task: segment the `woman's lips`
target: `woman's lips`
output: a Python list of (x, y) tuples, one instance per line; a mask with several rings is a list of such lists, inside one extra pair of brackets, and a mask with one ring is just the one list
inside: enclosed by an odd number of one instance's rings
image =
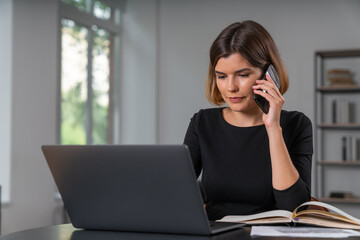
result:
[(245, 97), (229, 97), (228, 100), (229, 98), (230, 102), (234, 103), (238, 103), (242, 101)]

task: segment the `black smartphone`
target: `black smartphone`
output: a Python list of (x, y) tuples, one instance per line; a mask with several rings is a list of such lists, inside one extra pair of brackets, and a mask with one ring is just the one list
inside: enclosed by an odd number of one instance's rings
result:
[[(269, 74), (271, 78), (274, 82), (278, 89), (280, 89), (280, 81), (277, 72), (275, 68), (272, 64), (269, 64), (265, 69), (262, 79), (266, 80), (266, 74)], [(263, 97), (257, 94), (254, 94), (254, 99), (255, 101), (264, 113), (267, 114), (269, 111), (269, 102)], [(265, 90), (262, 91), (266, 92)]]

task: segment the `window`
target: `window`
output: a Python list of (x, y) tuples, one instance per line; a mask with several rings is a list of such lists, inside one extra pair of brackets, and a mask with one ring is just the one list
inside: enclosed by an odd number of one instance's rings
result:
[(119, 10), (108, 5), (101, 1), (87, 0), (61, 0), (60, 8), (61, 26), (60, 54), (61, 58), (60, 89), (60, 101), (59, 140), (59, 144), (110, 144), (114, 142), (113, 136), (114, 128), (114, 96), (116, 83), (115, 79), (116, 73), (114, 67), (117, 57), (120, 33), (120, 19)]
[(111, 8), (107, 5), (99, 1), (95, 1), (94, 4), (94, 12), (93, 12), (95, 16), (101, 19), (107, 20), (111, 19)]

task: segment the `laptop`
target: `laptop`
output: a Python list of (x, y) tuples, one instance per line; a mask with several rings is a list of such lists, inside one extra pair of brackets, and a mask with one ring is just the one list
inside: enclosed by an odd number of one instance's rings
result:
[(64, 204), (65, 208), (74, 227), (93, 230), (107, 230), (141, 232), (150, 232), (180, 234), (211, 235), (244, 226), (244, 224), (232, 223), (209, 222), (204, 207), (199, 187), (197, 183), (189, 151), (186, 145), (47, 145), (41, 147)]

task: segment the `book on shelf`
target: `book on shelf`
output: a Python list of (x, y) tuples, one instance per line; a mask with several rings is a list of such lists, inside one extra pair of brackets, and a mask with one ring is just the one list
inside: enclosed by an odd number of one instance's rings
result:
[(345, 198), (349, 198), (353, 199), (354, 197), (353, 193), (351, 192), (346, 192), (340, 191), (342, 192), (338, 191), (340, 192), (331, 192), (330, 194), (330, 198), (340, 198), (344, 199)]
[[(299, 206), (292, 212), (284, 210), (273, 210), (251, 215), (228, 215), (217, 221), (224, 222), (233, 222), (244, 223), (250, 225), (277, 224), (280, 223), (292, 224), (296, 225), (298, 223), (312, 225), (317, 226), (338, 228), (353, 229), (360, 229), (360, 220), (329, 204), (323, 202), (315, 201), (311, 201), (303, 203)], [(328, 211), (308, 208), (302, 211), (303, 207), (314, 206), (322, 208), (326, 208)]]
[(329, 69), (327, 72), (327, 76), (331, 86), (344, 85), (352, 85), (354, 84), (352, 72), (348, 69)]
[(359, 139), (354, 136), (343, 136), (342, 139), (342, 160), (345, 161), (356, 161), (360, 160), (360, 145), (359, 147), (360, 142)]
[(332, 102), (332, 122), (335, 123), (350, 123), (354, 122), (355, 118), (355, 104), (345, 99), (334, 99)]

